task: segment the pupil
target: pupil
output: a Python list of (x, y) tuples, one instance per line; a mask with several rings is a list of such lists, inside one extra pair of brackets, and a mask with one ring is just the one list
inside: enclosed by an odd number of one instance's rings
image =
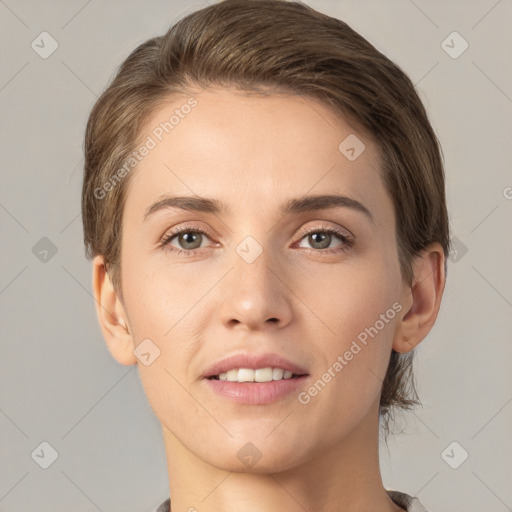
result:
[[(193, 244), (195, 240), (196, 243), (199, 236), (198, 232), (197, 234), (186, 233), (181, 236), (181, 237), (184, 242), (185, 247), (190, 248), (187, 244)], [(191, 248), (195, 248), (197, 247), (193, 247)]]
[[(325, 248), (329, 246), (330, 244), (330, 239), (331, 235), (327, 233), (315, 233), (311, 235), (310, 236), (310, 243), (312, 239), (313, 240), (312, 244), (317, 243), (320, 243), (321, 246), (320, 248)], [(321, 238), (320, 242), (318, 240), (318, 238)], [(327, 243), (325, 243), (326, 241), (327, 239)]]

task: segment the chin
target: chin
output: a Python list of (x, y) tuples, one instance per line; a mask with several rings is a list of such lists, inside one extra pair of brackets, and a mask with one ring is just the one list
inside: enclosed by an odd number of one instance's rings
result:
[(288, 443), (283, 443), (280, 439), (273, 442), (263, 439), (261, 440), (256, 439), (252, 441), (248, 440), (244, 441), (232, 439), (221, 447), (217, 450), (207, 450), (204, 454), (202, 450), (196, 451), (196, 455), (212, 466), (222, 470), (237, 473), (259, 474), (276, 473), (286, 471), (304, 463), (307, 458), (304, 452), (297, 449), (297, 444), (288, 438)]

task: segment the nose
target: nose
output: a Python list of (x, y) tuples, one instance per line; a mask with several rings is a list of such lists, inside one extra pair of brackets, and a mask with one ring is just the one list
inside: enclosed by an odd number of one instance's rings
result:
[(293, 294), (287, 282), (286, 272), (276, 255), (272, 255), (270, 250), (265, 249), (249, 239), (246, 244), (240, 244), (230, 260), (230, 266), (231, 270), (223, 281), (219, 291), (221, 299), (220, 315), (222, 323), (228, 328), (244, 328), (248, 330), (264, 330), (271, 326), (282, 328), (289, 324), (292, 318), (292, 300)]

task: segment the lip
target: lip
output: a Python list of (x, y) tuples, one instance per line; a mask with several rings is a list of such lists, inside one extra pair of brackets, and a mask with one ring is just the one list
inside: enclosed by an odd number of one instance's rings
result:
[(211, 366), (203, 373), (202, 378), (207, 379), (211, 377), (235, 368), (245, 368), (254, 369), (270, 367), (275, 368), (280, 368), (291, 371), (294, 375), (302, 376), (307, 375), (307, 371), (303, 368), (280, 355), (271, 353), (261, 354), (253, 354), (247, 353), (245, 354), (238, 354), (227, 357), (215, 363)]
[(238, 404), (255, 405), (264, 405), (273, 403), (278, 401), (293, 393), (296, 396), (301, 388), (304, 390), (310, 375), (303, 375), (299, 377), (294, 377), (277, 381), (264, 382), (260, 383), (254, 382), (242, 382), (242, 383), (209, 379), (202, 379), (211, 391)]
[[(202, 381), (215, 393), (236, 403), (251, 405), (263, 405), (275, 402), (296, 391), (305, 386), (305, 382), (309, 379), (309, 375), (304, 368), (280, 355), (271, 353), (261, 354), (254, 354), (246, 353), (229, 356), (213, 364), (202, 374)], [(235, 368), (245, 368), (256, 369), (265, 367), (280, 368), (293, 372), (294, 377), (277, 381), (263, 382), (233, 382), (212, 379), (208, 378)]]

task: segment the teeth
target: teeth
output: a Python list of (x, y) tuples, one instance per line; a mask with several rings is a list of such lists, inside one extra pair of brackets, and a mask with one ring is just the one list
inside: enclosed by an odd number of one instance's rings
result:
[(284, 370), (280, 368), (273, 368), (272, 373), (272, 379), (275, 380), (280, 380), (282, 379), (284, 374)]
[(219, 380), (222, 380), (234, 382), (268, 382), (275, 380), (290, 379), (293, 374), (291, 371), (278, 368), (267, 367), (254, 370), (246, 368), (234, 369), (222, 373), (218, 375)]
[[(233, 369), (223, 374), (226, 375), (226, 380), (233, 381), (238, 381), (238, 371), (237, 369)], [(220, 374), (219, 377), (220, 379)]]
[(251, 369), (248, 369), (242, 368), (238, 370), (238, 382), (250, 382), (256, 380), (254, 379), (255, 375), (255, 371)]

